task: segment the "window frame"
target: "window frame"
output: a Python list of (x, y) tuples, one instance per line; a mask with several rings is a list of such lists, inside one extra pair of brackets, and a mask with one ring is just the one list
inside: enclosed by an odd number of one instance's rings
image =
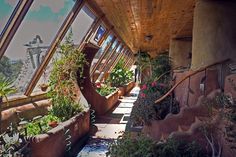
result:
[[(91, 77), (92, 77), (98, 68), (98, 65), (101, 64), (102, 61), (107, 54), (108, 52), (109, 54), (109, 49), (111, 48), (113, 44), (116, 40), (117, 39), (115, 35), (113, 34), (112, 33), (113, 36), (111, 41), (106, 47), (103, 53), (100, 57), (97, 63), (95, 63), (95, 65), (91, 71), (90, 76)], [(108, 39), (108, 36), (107, 37)]]
[(109, 60), (113, 58), (112, 57), (116, 54), (116, 51), (121, 44), (122, 43), (118, 40), (115, 46), (111, 51), (109, 55), (108, 53), (108, 55), (105, 62), (102, 66), (103, 67), (101, 67), (97, 70), (101, 73), (104, 72), (104, 71), (108, 65)]
[(2, 58), (6, 51), (10, 43), (18, 29), (20, 25), (24, 19), (25, 18), (26, 14), (31, 6), (34, 0), (20, 0), (17, 4), (12, 13), (10, 17), (7, 22), (7, 23), (4, 27), (1, 33), (0, 40), (0, 59)]
[(116, 57), (113, 62), (112, 63), (112, 64), (108, 69), (106, 72), (107, 73), (111, 73), (111, 72), (117, 64), (122, 57), (126, 51), (124, 44), (123, 47), (118, 56), (117, 55), (117, 59)]
[(29, 97), (37, 84), (39, 80), (42, 75), (45, 68), (49, 63), (53, 56), (53, 55), (56, 51), (57, 47), (62, 40), (65, 36), (70, 27), (85, 4), (85, 0), (77, 0), (71, 10), (66, 17), (56, 34), (46, 54), (44, 59), (38, 68), (35, 72), (27, 87), (25, 93), (23, 94)]
[(106, 72), (106, 73), (110, 71), (110, 70), (117, 61), (119, 61), (120, 57), (121, 55), (122, 57), (122, 53), (124, 49), (124, 45), (122, 43), (122, 46), (119, 52), (117, 53), (119, 54), (115, 54), (115, 57), (114, 55), (111, 61), (111, 65), (107, 67)]
[(124, 65), (125, 69), (127, 67), (129, 63), (132, 58), (132, 55), (129, 50), (129, 54), (128, 54), (126, 63)]
[(124, 56), (127, 51), (128, 50), (124, 47), (126, 46), (124, 46), (120, 54), (115, 61), (111, 67), (109, 68), (108, 73), (110, 73), (118, 63), (120, 59)]

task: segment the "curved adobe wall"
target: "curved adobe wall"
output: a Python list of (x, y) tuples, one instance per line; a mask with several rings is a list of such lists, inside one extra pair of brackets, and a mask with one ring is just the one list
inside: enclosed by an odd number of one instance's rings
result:
[[(91, 44), (85, 44), (83, 50), (83, 51), (86, 55), (86, 57), (88, 64), (87, 63), (84, 67), (83, 80), (78, 80), (79, 84), (80, 88), (81, 86), (81, 91), (84, 96), (88, 102), (91, 106), (91, 108), (95, 110), (96, 115), (102, 115), (106, 113), (109, 110), (114, 107), (114, 106), (118, 100), (118, 91), (117, 91), (110, 95), (106, 97), (102, 96), (98, 93), (97, 93), (92, 84), (90, 77), (90, 69), (92, 61), (99, 48)], [(78, 75), (79, 77), (79, 73), (78, 71)]]
[(196, 5), (194, 12), (193, 38), (193, 42), (192, 61), (191, 69), (195, 70), (218, 61), (220, 61), (228, 58), (236, 60), (236, 52), (235, 54), (236, 46), (236, 31), (235, 27), (236, 23), (236, 5), (235, 1), (224, 1), (220, 0), (216, 1), (206, 0), (197, 0)]

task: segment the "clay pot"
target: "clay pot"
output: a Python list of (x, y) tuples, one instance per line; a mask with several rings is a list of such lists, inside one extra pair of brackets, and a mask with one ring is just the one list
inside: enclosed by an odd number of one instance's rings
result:
[(48, 125), (53, 128), (57, 127), (58, 126), (58, 122), (56, 121), (51, 121), (53, 122), (49, 122)]
[(40, 87), (43, 92), (45, 92), (47, 90), (48, 86), (47, 84), (41, 84)]

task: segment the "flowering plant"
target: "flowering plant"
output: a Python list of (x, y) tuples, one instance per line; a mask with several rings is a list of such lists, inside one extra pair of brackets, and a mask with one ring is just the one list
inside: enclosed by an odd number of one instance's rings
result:
[(114, 92), (116, 89), (115, 87), (111, 87), (111, 86), (106, 84), (102, 84), (99, 82), (95, 84), (96, 86), (96, 90), (100, 95), (105, 96), (106, 96)]
[(161, 93), (159, 94), (163, 94), (168, 90), (168, 86), (164, 84), (160, 83), (157, 83), (156, 81), (152, 81), (154, 82), (144, 84), (141, 86), (140, 95), (141, 98), (145, 98), (149, 95), (157, 92), (157, 91)]

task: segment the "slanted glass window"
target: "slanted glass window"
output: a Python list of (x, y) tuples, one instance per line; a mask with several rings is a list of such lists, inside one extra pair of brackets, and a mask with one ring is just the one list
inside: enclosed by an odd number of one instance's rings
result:
[(118, 48), (117, 47), (116, 51), (109, 61), (108, 61), (105, 71), (109, 70), (112, 65), (113, 65), (115, 61), (118, 57), (122, 49), (120, 48), (122, 48), (122, 44), (120, 44)]
[(92, 70), (98, 61), (100, 57), (101, 57), (104, 52), (106, 48), (110, 43), (112, 41), (113, 35), (112, 34), (108, 36), (105, 41), (102, 45), (98, 52), (96, 54), (92, 62), (90, 70)]
[(120, 57), (120, 56), (123, 51), (122, 52), (123, 49), (121, 44), (117, 49), (116, 52), (112, 57), (107, 64), (106, 69), (105, 67), (104, 72), (109, 72), (109, 70), (113, 67), (114, 67), (117, 62), (117, 61)]
[(17, 94), (23, 94), (25, 91), (27, 86), (31, 80), (34, 73), (41, 63), (45, 56), (49, 47), (55, 36), (69, 12), (72, 8), (75, 2), (71, 0), (57, 0), (57, 3), (52, 3), (52, 0), (44, 1), (46, 0), (35, 0), (32, 5), (27, 14), (24, 20), (18, 29), (8, 48), (5, 53), (5, 56), (1, 59), (0, 64), (4, 67), (0, 69), (0, 76), (5, 77), (9, 79), (14, 83), (11, 84), (17, 88)]
[(96, 32), (91, 39), (91, 42), (97, 44), (101, 39), (105, 33), (106, 32), (106, 28), (104, 26), (100, 25), (96, 31)]
[(116, 40), (112, 45), (108, 51), (108, 52), (104, 57), (101, 63), (97, 68), (97, 70), (101, 71), (103, 66), (106, 62), (107, 59), (111, 54), (114, 49), (117, 45), (118, 44), (118, 40)]
[[(79, 45), (82, 41), (82, 40), (87, 33), (91, 27), (93, 22), (95, 21), (96, 17), (94, 14), (92, 14), (90, 10), (85, 6), (84, 6), (79, 13), (76, 18), (68, 32), (66, 34), (67, 37), (71, 31), (72, 35), (72, 39), (75, 45), (75, 46), (79, 47)], [(44, 84), (48, 84), (49, 77), (53, 67), (53, 62), (61, 57), (60, 53), (56, 52), (55, 52), (51, 60), (48, 65), (44, 70), (43, 74), (37, 84), (33, 92), (37, 92), (41, 91), (41, 89), (40, 87)], [(65, 38), (64, 38), (62, 42), (66, 41), (65, 40)]]
[[(88, 7), (84, 6), (83, 7), (77, 16), (71, 27), (71, 28), (73, 35), (73, 40), (75, 45), (80, 45), (83, 39), (87, 33), (88, 31), (91, 27), (96, 18), (96, 16), (90, 11)], [(68, 36), (68, 33), (67, 34)]]
[(0, 3), (0, 37), (2, 36), (2, 32), (4, 29), (4, 28), (8, 21), (13, 11), (17, 4), (17, 2), (20, 2), (17, 0), (1, 0)]

